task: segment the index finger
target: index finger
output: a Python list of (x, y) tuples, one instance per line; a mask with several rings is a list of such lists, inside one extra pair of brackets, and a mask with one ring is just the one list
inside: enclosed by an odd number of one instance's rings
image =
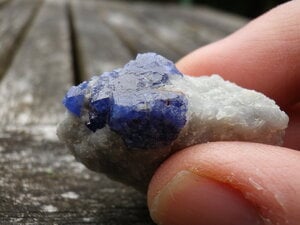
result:
[(287, 107), (299, 101), (300, 97), (300, 62), (300, 1), (291, 1), (274, 9), (253, 21), (246, 26), (235, 33), (222, 40), (199, 49), (186, 56), (177, 63), (177, 66), (183, 73), (196, 76), (203, 74), (211, 74), (216, 73), (221, 75), (224, 79), (232, 81), (246, 88), (260, 91), (276, 101), (282, 107)]

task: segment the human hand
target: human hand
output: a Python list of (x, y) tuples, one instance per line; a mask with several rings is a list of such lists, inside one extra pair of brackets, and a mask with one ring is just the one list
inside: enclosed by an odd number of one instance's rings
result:
[(152, 217), (157, 224), (168, 225), (226, 225), (282, 224), (300, 225), (300, 152), (292, 149), (300, 149), (300, 23), (300, 1), (291, 1), (274, 9), (253, 21), (237, 32), (222, 40), (194, 51), (179, 61), (177, 66), (183, 73), (193, 75), (219, 73), (226, 79), (232, 81), (244, 87), (262, 92), (274, 100), (289, 114), (290, 122), (286, 134), (284, 147), (272, 146), (254, 143), (238, 142), (219, 142), (203, 144), (190, 147), (179, 152), (170, 157), (156, 172), (149, 186), (148, 195), (148, 204)]

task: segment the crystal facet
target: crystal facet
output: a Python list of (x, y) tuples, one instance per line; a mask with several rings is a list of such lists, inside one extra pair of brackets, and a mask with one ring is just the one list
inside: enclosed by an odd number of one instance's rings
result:
[(114, 96), (114, 103), (112, 104), (111, 113), (109, 120), (109, 127), (114, 131), (121, 136), (125, 143), (130, 148), (153, 149), (170, 144), (177, 136), (186, 121), (187, 101), (184, 95), (178, 93), (165, 91), (155, 91), (147, 91), (130, 92), (120, 95)]
[(88, 83), (87, 81), (84, 82), (80, 84), (81, 85), (71, 87), (70, 89), (67, 93), (63, 100), (63, 103), (65, 106), (69, 111), (77, 116), (80, 116), (82, 107), (83, 107), (85, 94)]
[[(168, 145), (175, 140), (186, 121), (187, 101), (184, 94), (171, 91), (160, 91), (156, 89), (167, 84), (172, 76), (183, 76), (176, 68), (172, 62), (154, 53), (143, 54), (138, 55), (136, 60), (130, 62), (124, 66), (124, 68), (105, 73), (100, 76), (93, 77), (90, 82), (84, 82), (77, 86), (72, 87), (66, 95), (63, 101), (64, 104), (69, 111), (79, 117), (86, 115), (81, 115), (82, 108), (86, 107), (83, 102), (87, 102), (88, 108), (88, 120), (85, 125), (94, 132), (108, 125), (110, 129), (120, 135), (126, 145), (130, 148), (151, 149)], [(85, 98), (85, 93), (89, 96)]]

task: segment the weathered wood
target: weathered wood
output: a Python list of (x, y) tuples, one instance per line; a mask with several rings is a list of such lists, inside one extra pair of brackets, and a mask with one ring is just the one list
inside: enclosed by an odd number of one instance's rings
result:
[[(199, 47), (202, 45), (212, 42), (212, 37), (208, 40), (198, 36), (198, 32), (202, 31), (204, 25), (198, 24), (195, 26), (187, 22), (181, 17), (170, 12), (168, 5), (161, 6), (153, 4), (147, 4), (147, 8), (144, 4), (137, 4), (130, 9), (135, 11), (143, 22), (149, 27), (157, 37), (160, 40), (172, 48), (177, 50), (182, 56)], [(206, 32), (209, 32), (210, 28), (205, 27)]]
[(138, 20), (136, 16), (130, 11), (128, 9), (128, 5), (127, 7), (118, 2), (99, 1), (99, 8), (101, 12), (102, 17), (106, 23), (110, 25), (111, 27), (116, 33), (123, 41), (133, 53), (133, 54), (145, 52), (155, 52), (160, 54), (174, 61), (178, 60), (181, 57), (180, 53), (166, 45), (160, 41), (153, 35), (152, 31), (147, 28), (145, 24)]
[(75, 162), (73, 157), (66, 150), (62, 145), (56, 142), (54, 137), (50, 137), (48, 133), (35, 135), (28, 131), (6, 131), (0, 131), (0, 224), (55, 224), (98, 224), (125, 225), (129, 224), (150, 225), (152, 223), (149, 217), (145, 202), (145, 197), (134, 190), (112, 181), (105, 177), (87, 170), (79, 163)]
[(189, 7), (183, 8), (179, 8), (173, 5), (172, 4), (169, 8), (170, 13), (180, 17), (189, 23), (193, 25), (200, 24), (204, 26), (209, 27), (212, 33), (211, 34), (216, 36), (217, 39), (219, 34), (222, 38), (223, 34), (227, 35), (235, 31), (246, 24), (249, 20), (240, 16), (231, 14), (218, 10), (207, 7), (201, 6), (203, 7), (195, 7), (193, 8)]
[[(124, 23), (133, 23), (124, 18), (129, 17), (133, 21), (139, 21), (134, 27), (143, 27), (147, 35), (152, 37), (157, 43), (163, 43), (163, 48), (175, 52), (175, 57), (176, 59), (201, 46), (220, 39), (235, 31), (247, 22), (245, 19), (218, 11), (207, 8), (186, 8), (173, 5), (162, 5), (150, 3), (142, 3), (132, 4), (131, 7), (127, 7), (127, 4), (123, 2), (102, 2), (109, 10), (113, 9), (119, 13), (124, 17), (123, 22), (125, 25), (123, 27), (129, 26)], [(127, 37), (126, 41), (130, 43), (136, 41)], [(121, 19), (118, 20), (114, 18), (117, 22), (122, 27)], [(125, 30), (125, 35), (129, 36)], [(124, 36), (121, 32), (120, 35)]]
[(0, 85), (0, 103), (2, 107), (0, 113), (1, 120), (0, 124), (18, 125), (31, 124), (57, 124), (62, 118), (64, 110), (60, 103), (65, 92), (72, 82), (72, 76), (70, 64), (70, 55), (68, 27), (65, 12), (66, 12), (65, 5), (61, 3), (49, 1), (43, 6), (22, 45), (6, 75), (3, 79)]
[(83, 79), (87, 79), (90, 75), (100, 74), (106, 71), (110, 71), (123, 65), (129, 61), (132, 57), (128, 49), (120, 40), (116, 35), (104, 22), (100, 16), (100, 13), (97, 6), (97, 2), (93, 1), (84, 2), (79, 0), (77, 1), (71, 1), (71, 13), (73, 14), (72, 18), (74, 19), (74, 27), (76, 38), (75, 38), (78, 50), (77, 59), (81, 66), (81, 72)]
[[(128, 5), (124, 2), (118, 2), (118, 4), (110, 3), (109, 5), (119, 12), (123, 12), (124, 15), (130, 16), (133, 21), (139, 21), (139, 26), (143, 27), (148, 36), (152, 36), (154, 38), (155, 42), (163, 44), (163, 49), (167, 49), (170, 51), (176, 52), (174, 57), (177, 59), (184, 54), (188, 52), (188, 49), (194, 49), (190, 47), (191, 43), (191, 39), (186, 38), (186, 35), (179, 31), (178, 27), (173, 27), (169, 24), (174, 18), (170, 18), (165, 15), (164, 9), (158, 9), (157, 5), (150, 4), (144, 3), (136, 4), (132, 4), (131, 7), (127, 7)], [(194, 43), (192, 47), (196, 46)], [(126, 23), (126, 20), (123, 22)]]
[(213, 42), (222, 38), (233, 32), (245, 24), (246, 20), (237, 16), (230, 15), (225, 13), (207, 8), (189, 7), (180, 7), (173, 5), (165, 5), (141, 3), (140, 4), (136, 4), (132, 7), (130, 9), (138, 13), (141, 19), (150, 26), (153, 31), (157, 34), (157, 37), (182, 53), (185, 54), (203, 45)]
[(170, 6), (169, 10), (171, 14), (181, 17), (185, 22), (189, 24), (188, 27), (196, 33), (196, 40), (201, 40), (203, 44), (207, 44), (211, 42), (216, 41), (232, 33), (246, 24), (248, 20), (239, 16), (234, 15), (230, 14), (217, 10), (205, 7), (186, 8), (178, 9), (178, 7)]
[[(39, 1), (31, 0), (25, 0), (27, 1), (19, 0), (15, 0), (6, 3), (6, 1), (0, 1), (0, 5), (4, 7), (0, 10), (0, 41), (1, 39), (0, 46), (0, 79), (3, 75), (3, 74), (8, 67), (21, 41), (25, 34), (27, 29), (30, 25), (31, 22), (40, 3)], [(22, 13), (19, 12), (22, 11)]]

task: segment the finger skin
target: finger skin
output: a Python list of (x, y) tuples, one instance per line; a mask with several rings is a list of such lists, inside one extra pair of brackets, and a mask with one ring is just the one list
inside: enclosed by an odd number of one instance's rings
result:
[(197, 76), (205, 74), (209, 75), (215, 73), (219, 74), (224, 78), (234, 82), (244, 87), (262, 92), (276, 101), (281, 107), (285, 107), (297, 102), (300, 100), (300, 65), (299, 61), (300, 55), (300, 1), (291, 1), (276, 8), (256, 19), (240, 30), (222, 40), (199, 49), (186, 56), (177, 63), (177, 68), (186, 74)]
[(158, 170), (154, 176), (149, 186), (148, 197), (148, 206), (151, 208), (154, 198), (165, 185), (177, 174), (181, 171), (190, 171), (200, 176), (209, 178), (224, 183), (229, 186), (240, 191), (245, 198), (257, 207), (262, 217), (272, 222), (271, 224), (283, 224), (298, 225), (300, 220), (300, 156), (300, 152), (280, 147), (266, 145), (253, 143), (237, 142), (216, 142), (214, 143), (204, 144), (191, 147), (185, 150), (180, 151), (167, 160)]
[(275, 100), (280, 107), (288, 113), (290, 120), (285, 139), (284, 146), (295, 149), (300, 149), (300, 104), (297, 108), (293, 107), (295, 103), (300, 102), (300, 42), (300, 1), (291, 1), (276, 8), (256, 19), (240, 30), (224, 39), (199, 49), (186, 56), (177, 63), (177, 66), (183, 73), (196, 76), (206, 74), (211, 74), (215, 73), (220, 74), (223, 78), (234, 82), (242, 86), (250, 89), (254, 89), (263, 93)]

